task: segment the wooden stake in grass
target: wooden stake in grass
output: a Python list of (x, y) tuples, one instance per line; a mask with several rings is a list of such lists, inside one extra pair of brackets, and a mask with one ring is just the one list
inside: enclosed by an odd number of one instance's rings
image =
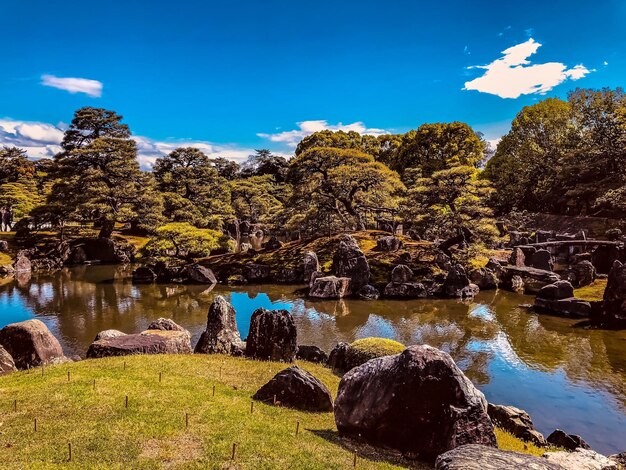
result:
[(97, 389), (96, 388), (96, 381), (94, 378), (93, 383), (93, 390)]
[(188, 429), (189, 425), (189, 417), (188, 413), (185, 413), (185, 421), (186, 429)]
[(68, 442), (68, 452), (69, 456), (68, 461), (71, 462), (72, 460), (72, 446), (70, 442)]
[(159, 372), (159, 382), (163, 381), (162, 380), (162, 372)]
[(71, 373), (69, 369), (67, 372), (67, 381), (70, 382), (71, 380)]
[(128, 406), (128, 395), (126, 395), (125, 400), (125, 407), (127, 410)]
[(215, 394), (215, 385), (213, 385), (212, 390), (212, 395), (214, 398)]
[(126, 370), (126, 361), (124, 361), (123, 364), (123, 370)]
[(232, 450), (231, 460), (235, 460), (236, 454), (236, 450), (237, 444), (235, 443), (233, 443)]
[(37, 432), (37, 418), (34, 418), (34, 432)]
[(297, 422), (295, 435), (298, 436), (299, 432), (300, 423), (298, 420)]
[(250, 408), (250, 413), (253, 414), (254, 410), (254, 403), (252, 400)]
[(357, 465), (357, 453), (355, 450), (354, 454), (353, 463), (353, 467), (356, 467)]

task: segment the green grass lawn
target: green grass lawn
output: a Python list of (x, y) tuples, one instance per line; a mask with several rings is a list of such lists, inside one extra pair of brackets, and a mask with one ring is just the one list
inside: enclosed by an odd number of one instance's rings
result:
[[(262, 385), (287, 365), (216, 355), (170, 355), (166, 356), (136, 356), (90, 360), (75, 363), (46, 367), (43, 376), (41, 368), (0, 377), (0, 460), (2, 468), (48, 468), (53, 467), (108, 468), (350, 468), (357, 454), (357, 468), (415, 468), (416, 463), (404, 460), (398, 455), (353, 442), (338, 435), (332, 413), (306, 413), (256, 402), (251, 414), (251, 395)], [(311, 363), (299, 362), (302, 366), (322, 380), (334, 394), (340, 380), (327, 369)], [(542, 452), (498, 430), (497, 435), (502, 447), (532, 453)], [(235, 459), (231, 460), (233, 444), (237, 444)], [(72, 462), (69, 461), (69, 442), (72, 447)], [(431, 468), (417, 463), (418, 468)]]

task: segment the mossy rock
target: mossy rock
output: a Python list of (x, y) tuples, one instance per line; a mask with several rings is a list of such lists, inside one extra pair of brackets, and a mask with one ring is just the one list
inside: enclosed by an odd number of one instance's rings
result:
[(398, 354), (405, 350), (406, 346), (396, 341), (389, 339), (371, 337), (357, 340), (349, 345), (346, 355), (346, 364), (348, 370), (358, 366), (372, 359), (379, 357)]

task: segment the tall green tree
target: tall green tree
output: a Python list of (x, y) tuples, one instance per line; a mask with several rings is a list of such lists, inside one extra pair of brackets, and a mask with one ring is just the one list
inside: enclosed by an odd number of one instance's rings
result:
[(404, 187), (397, 174), (379, 162), (375, 162), (372, 156), (353, 149), (322, 148), (314, 147), (291, 159), (288, 180), (293, 185), (293, 194), (289, 205), (296, 206), (306, 205), (316, 208), (316, 214), (328, 213), (342, 220), (346, 229), (365, 230), (367, 214), (373, 211), (394, 210), (398, 207), (398, 197)]
[(485, 157), (486, 144), (481, 135), (475, 131), (467, 124), (460, 122), (444, 123), (423, 124), (416, 130), (412, 130), (404, 134), (395, 154), (388, 158), (388, 163), (392, 169), (403, 175), (408, 168), (419, 168), (424, 176), (428, 177), (434, 172), (460, 165), (478, 167), (483, 161)]
[(26, 152), (20, 148), (4, 146), (0, 150), (0, 184), (15, 182), (21, 179), (33, 178), (35, 174), (35, 164), (29, 160), (28, 160)]
[(177, 221), (187, 221), (198, 227), (206, 227), (219, 228), (223, 219), (232, 214), (228, 181), (224, 178), (220, 177), (211, 160), (199, 149), (190, 147), (176, 148), (167, 156), (157, 159), (153, 171), (159, 190), (163, 193), (165, 208), (164, 215), (168, 220)]
[(476, 237), (475, 241), (492, 242), (498, 235), (492, 211), (487, 204), (489, 197), (494, 190), (489, 185), (488, 181), (479, 178), (479, 170), (472, 166), (464, 165), (437, 171), (427, 178), (419, 178), (408, 190), (404, 206), (405, 217), (425, 236), (430, 238), (439, 237), (447, 238), (461, 231), (467, 233), (472, 232)]
[[(122, 117), (112, 111), (96, 108), (87, 107), (77, 110), (71, 124), (66, 132), (62, 145), (63, 151), (55, 156), (51, 172), (56, 181), (52, 188), (47, 202), (50, 207), (58, 208), (66, 208), (65, 218), (80, 220), (98, 220), (102, 226), (99, 236), (110, 237), (116, 222), (130, 223), (135, 226), (152, 225), (157, 220), (161, 202), (155, 199), (155, 194), (145, 190), (150, 184), (150, 176), (141, 171), (137, 159), (137, 149), (135, 141), (130, 138), (130, 132), (127, 125), (121, 122)], [(153, 209), (150, 217), (146, 217), (145, 211), (149, 208)]]

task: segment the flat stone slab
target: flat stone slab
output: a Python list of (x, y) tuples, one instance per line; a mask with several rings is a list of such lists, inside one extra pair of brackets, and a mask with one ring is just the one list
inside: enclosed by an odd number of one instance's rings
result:
[(131, 334), (120, 336), (101, 339), (92, 343), (87, 352), (87, 358), (97, 358), (115, 356), (122, 356), (138, 354), (187, 354), (192, 352), (189, 335), (187, 332), (163, 330), (147, 330), (139, 334)]
[(569, 470), (564, 467), (556, 463), (550, 462), (546, 459), (516, 452), (500, 450), (496, 448), (479, 445), (471, 444), (461, 446), (442, 454), (437, 458), (435, 466), (436, 470), (510, 470), (514, 469), (537, 470)]

